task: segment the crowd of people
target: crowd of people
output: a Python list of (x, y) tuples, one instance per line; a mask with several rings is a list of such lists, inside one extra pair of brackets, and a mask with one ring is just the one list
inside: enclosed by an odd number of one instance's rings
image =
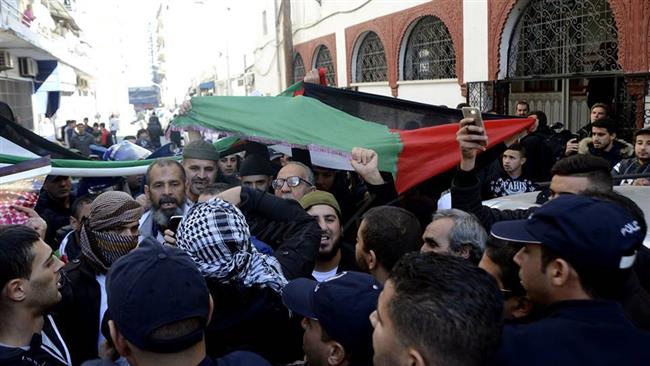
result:
[[(461, 160), (450, 183), (451, 207), (434, 204), (440, 196), (425, 189), (399, 196), (391, 176), (379, 171), (377, 152), (359, 146), (350, 151), (351, 173), (317, 166), (297, 153), (291, 159), (250, 141), (241, 150), (218, 151), (213, 143), (200, 139), (185, 143), (181, 158), (158, 158), (151, 163), (143, 177), (127, 177), (122, 184), (84, 191), (67, 176), (48, 175), (35, 210), (27, 211), (35, 224), (0, 226), (0, 365), (458, 365), (645, 365), (650, 353), (644, 345), (650, 342), (650, 250), (643, 245), (648, 226), (639, 205), (614, 191), (613, 184), (649, 185), (648, 178), (632, 176), (650, 171), (650, 129), (637, 130), (632, 145), (617, 138), (617, 126), (602, 103), (592, 106), (589, 136), (553, 141), (545, 114), (519, 101), (516, 111), (537, 121), (530, 130), (485, 152), (489, 136), (471, 117), (461, 120), (456, 134)], [(543, 206), (514, 210), (498, 210), (481, 204), (487, 198), (539, 190)], [(93, 138), (80, 123), (70, 140)]]
[[(65, 126), (61, 127), (61, 137), (58, 141), (63, 145), (87, 158), (101, 159), (104, 151), (114, 145), (118, 143), (118, 133), (120, 126), (120, 122), (117, 115), (111, 114), (107, 123), (101, 122), (95, 122), (91, 126), (87, 117), (83, 118), (83, 122), (78, 122), (75, 120), (67, 120)], [(137, 131), (136, 136), (129, 135), (123, 136), (123, 140), (129, 141), (152, 152), (153, 152), (161, 147), (161, 139), (164, 134), (164, 130), (159, 119), (153, 111), (146, 124), (146, 128), (141, 128)]]

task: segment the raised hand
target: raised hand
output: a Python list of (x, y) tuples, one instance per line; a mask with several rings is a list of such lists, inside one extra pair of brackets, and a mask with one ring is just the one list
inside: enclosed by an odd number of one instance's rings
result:
[(378, 155), (374, 150), (357, 147), (353, 147), (351, 154), (351, 158), (350, 162), (355, 171), (363, 178), (366, 183), (373, 185), (380, 185), (385, 183), (378, 169)]

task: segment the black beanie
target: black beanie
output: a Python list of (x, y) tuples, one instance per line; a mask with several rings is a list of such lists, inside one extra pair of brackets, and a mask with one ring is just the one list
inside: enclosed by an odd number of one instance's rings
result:
[(256, 154), (253, 154), (246, 157), (242, 162), (239, 170), (239, 174), (241, 177), (255, 175), (260, 175), (273, 176), (273, 170), (270, 161), (261, 156)]

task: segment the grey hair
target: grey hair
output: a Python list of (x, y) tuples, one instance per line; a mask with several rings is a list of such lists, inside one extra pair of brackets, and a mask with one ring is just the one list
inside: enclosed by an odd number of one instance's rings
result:
[(296, 161), (291, 161), (286, 164), (288, 165), (295, 165), (301, 167), (306, 172), (306, 176), (305, 180), (311, 184), (313, 187), (315, 184), (315, 177), (313, 172), (311, 168), (310, 168), (306, 165), (300, 162)]
[(474, 215), (457, 209), (446, 209), (439, 210), (433, 215), (432, 222), (444, 218), (449, 218), (454, 222), (449, 234), (450, 250), (455, 253), (461, 252), (463, 246), (470, 246), (470, 256), (468, 260), (475, 264), (479, 263), (486, 246), (487, 234), (482, 225)]

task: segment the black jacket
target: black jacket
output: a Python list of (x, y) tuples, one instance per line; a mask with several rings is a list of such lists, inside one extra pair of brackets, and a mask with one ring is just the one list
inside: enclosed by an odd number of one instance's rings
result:
[(337, 273), (340, 273), (346, 271), (360, 271), (360, 270), (356, 261), (355, 250), (355, 246), (344, 242), (341, 245), (341, 258), (338, 266)]
[[(35, 211), (47, 222), (47, 229), (45, 238), (45, 242), (55, 250), (58, 249), (58, 242), (55, 241), (57, 230), (63, 227), (70, 224), (71, 209), (70, 207), (66, 207), (59, 202), (52, 199), (44, 188), (40, 193), (39, 198), (35, 207)], [(75, 199), (75, 194), (71, 191), (69, 201), (71, 206)]]
[(610, 170), (623, 159), (630, 158), (634, 153), (634, 147), (629, 143), (623, 140), (616, 139), (613, 143), (612, 147), (608, 152), (601, 149), (595, 149), (592, 142), (592, 138), (586, 138), (579, 141), (578, 153), (583, 154), (589, 154), (603, 158), (610, 163)]
[(452, 182), (450, 190), (452, 199), (452, 207), (458, 209), (474, 214), (483, 225), (488, 233), (493, 223), (500, 221), (525, 219), (536, 210), (536, 206), (528, 209), (508, 210), (503, 210), (495, 209), (482, 205), (481, 194), (481, 189), (479, 179), (474, 171), (467, 172), (458, 169)]
[(542, 129), (537, 130), (521, 139), (520, 144), (525, 148), (526, 154), (526, 162), (523, 166), (523, 175), (534, 182), (546, 182), (550, 180), (550, 172), (552, 167), (555, 162), (555, 158), (551, 148), (546, 141), (551, 135), (551, 131), (547, 129)]
[(238, 286), (234, 284), (223, 284), (208, 278), (207, 281), (210, 292), (214, 300), (214, 308), (211, 321), (206, 332), (206, 347), (209, 357), (220, 357), (230, 352), (244, 350), (255, 352), (273, 363), (290, 363), (302, 357), (302, 329), (300, 325), (301, 317), (290, 317), (290, 313), (283, 304), (279, 294), (268, 288)]
[[(501, 210), (484, 206), (481, 201), (479, 181), (474, 171), (466, 172), (459, 169), (451, 185), (452, 207), (474, 214), (483, 225), (488, 233), (495, 222), (510, 220), (519, 220), (528, 218), (538, 207), (532, 207), (527, 209)], [(635, 270), (625, 282), (625, 290), (620, 301), (627, 315), (639, 328), (650, 329), (650, 296), (639, 279), (648, 274), (645, 269), (646, 261), (638, 260), (635, 265)], [(644, 260), (648, 255), (648, 250), (643, 247), (639, 249), (639, 256), (643, 255)]]
[(99, 314), (100, 310), (100, 287), (96, 279), (97, 272), (86, 262), (82, 255), (81, 259), (76, 259), (67, 264), (63, 269), (68, 279), (62, 290), (62, 301), (55, 308), (53, 312), (54, 318), (69, 349), (73, 366), (79, 365), (84, 361), (98, 357), (98, 342), (100, 322)]
[(505, 326), (501, 345), (492, 364), (501, 366), (516, 365), (586, 365), (592, 366), (603, 365), (617, 365), (638, 366), (647, 365), (650, 358), (650, 334), (636, 329), (625, 317), (620, 305), (613, 302), (589, 300), (555, 302), (547, 310), (547, 316), (540, 320), (526, 325)]
[[(614, 166), (611, 172), (612, 175), (622, 175), (635, 174), (650, 173), (650, 163), (643, 164), (635, 157), (622, 160)], [(635, 179), (616, 179), (614, 183), (616, 185), (631, 185)]]
[[(24, 350), (19, 347), (7, 347), (0, 344), (0, 365), (7, 366), (68, 366), (68, 354), (66, 346), (56, 330), (56, 326), (48, 315), (45, 314), (43, 328), (40, 334), (33, 334), (30, 344), (30, 350)], [(46, 335), (52, 344), (43, 344), (43, 335)]]
[(252, 235), (272, 247), (274, 251), (274, 255), (280, 263), (285, 277), (289, 280), (300, 277), (310, 277), (313, 270), (321, 239), (321, 230), (316, 220), (305, 212), (297, 201), (282, 199), (267, 193), (246, 187), (242, 187), (240, 209), (245, 216)]

